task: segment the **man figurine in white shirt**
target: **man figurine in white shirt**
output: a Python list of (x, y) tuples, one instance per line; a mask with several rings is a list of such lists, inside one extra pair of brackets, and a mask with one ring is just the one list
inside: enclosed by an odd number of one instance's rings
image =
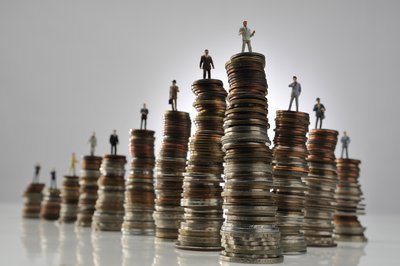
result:
[(255, 32), (256, 31), (251, 31), (247, 26), (247, 21), (243, 21), (243, 28), (242, 26), (239, 30), (239, 35), (243, 36), (242, 37), (242, 53), (244, 52), (245, 48), (246, 44), (250, 53), (251, 52), (252, 52), (251, 40), (249, 39), (254, 36)]
[(296, 108), (296, 112), (298, 112), (298, 105), (299, 107), (298, 100), (299, 95), (300, 97), (301, 91), (301, 87), (300, 83), (297, 82), (297, 77), (295, 76), (293, 76), (293, 83), (289, 84), (288, 86), (292, 88), (291, 97), (291, 98), (288, 110), (290, 111), (292, 106), (293, 101), (295, 98)]
[(97, 140), (95, 132), (93, 132), (93, 133), (88, 141), (88, 142), (90, 145), (90, 155), (93, 156), (94, 156), (96, 145), (97, 147)]
[(348, 146), (350, 142), (350, 140), (349, 136), (348, 136), (346, 131), (344, 131), (343, 134), (342, 138), (341, 136), (342, 149), (341, 154), (341, 158), (343, 158), (343, 154), (345, 150), (346, 152), (346, 159), (350, 158), (348, 156)]

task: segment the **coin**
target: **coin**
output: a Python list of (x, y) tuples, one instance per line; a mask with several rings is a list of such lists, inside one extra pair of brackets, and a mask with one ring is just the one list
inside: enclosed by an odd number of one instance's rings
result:
[(47, 220), (56, 220), (59, 218), (60, 212), (61, 197), (60, 196), (60, 190), (56, 188), (49, 188), (46, 192), (43, 199), (41, 206), (40, 217)]
[(43, 198), (43, 194), (42, 192), (45, 185), (46, 184), (40, 183), (32, 183), (34, 182), (30, 183), (26, 189), (23, 194), (24, 202), (24, 207), (22, 212), (22, 216), (25, 218), (39, 218), (40, 214), (41, 204)]

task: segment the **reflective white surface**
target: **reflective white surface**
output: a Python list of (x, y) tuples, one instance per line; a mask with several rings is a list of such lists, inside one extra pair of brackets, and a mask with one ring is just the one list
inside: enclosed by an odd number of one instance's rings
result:
[[(116, 265), (163, 266), (194, 266), (231, 265), (227, 263), (219, 263), (217, 252), (196, 252), (182, 251), (174, 248), (174, 244), (169, 242), (159, 242), (152, 237), (138, 236), (123, 236), (118, 232), (92, 232), (90, 228), (78, 228), (71, 224), (60, 225), (56, 223), (37, 219), (21, 219), (21, 205), (10, 205), (0, 204), (1, 225), (0, 230), (0, 251), (1, 265), (55, 265), (59, 266), (80, 265), (112, 266)], [(368, 244), (347, 244), (339, 243), (338, 248), (309, 248), (306, 255), (298, 256), (286, 256), (283, 265), (344, 265), (348, 266), (357, 265), (400, 265), (400, 216), (380, 216), (368, 215), (361, 220), (364, 226), (368, 226), (366, 234), (369, 240)]]

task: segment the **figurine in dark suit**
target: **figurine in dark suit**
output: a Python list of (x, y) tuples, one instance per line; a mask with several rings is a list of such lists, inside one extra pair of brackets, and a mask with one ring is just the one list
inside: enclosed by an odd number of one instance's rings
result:
[(54, 168), (50, 173), (51, 174), (51, 178), (50, 189), (57, 189), (56, 178), (56, 172)]
[(346, 152), (346, 156), (347, 160), (349, 158), (348, 155), (348, 146), (350, 142), (350, 140), (349, 136), (348, 136), (346, 131), (344, 131), (343, 134), (342, 138), (341, 136), (342, 149), (341, 154), (341, 158), (343, 158), (344, 149)]
[[(140, 111), (141, 113), (141, 122), (140, 129), (142, 129), (146, 130), (147, 122), (147, 116), (149, 112), (150, 111), (146, 108), (146, 104), (143, 104), (143, 106)], [(144, 128), (143, 126), (144, 123)]]
[(322, 127), (322, 121), (325, 117), (325, 112), (326, 110), (324, 106), (320, 101), (320, 98), (318, 98), (316, 99), (317, 103), (314, 106), (313, 111), (315, 111), (316, 115), (316, 121), (315, 128), (318, 128), (318, 120), (319, 122), (319, 129), (323, 128)]
[(109, 141), (111, 145), (111, 155), (117, 155), (117, 146), (119, 142), (118, 135), (116, 134), (116, 130), (113, 130), (113, 134), (111, 136), (110, 134), (110, 138)]
[(288, 110), (290, 111), (292, 106), (293, 101), (295, 98), (296, 108), (296, 112), (298, 112), (298, 108), (299, 104), (298, 103), (298, 99), (301, 93), (301, 85), (298, 81), (297, 83), (297, 77), (295, 76), (293, 76), (293, 82), (287, 86), (292, 87), (291, 98)]
[(208, 74), (208, 79), (212, 78), (211, 77), (211, 66), (214, 70), (214, 66), (212, 58), (209, 54), (209, 52), (207, 49), (204, 51), (204, 55), (201, 56), (200, 64), (200, 68), (203, 69), (203, 79), (206, 79), (206, 74)]
[(39, 163), (38, 162), (35, 166), (35, 175), (34, 173), (33, 183), (39, 183), (39, 176), (41, 167)]

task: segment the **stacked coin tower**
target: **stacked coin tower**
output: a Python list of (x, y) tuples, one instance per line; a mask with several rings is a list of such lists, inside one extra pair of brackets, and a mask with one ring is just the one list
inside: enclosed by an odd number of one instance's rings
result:
[(276, 200), (278, 208), (277, 215), (278, 224), (281, 234), (281, 247), (284, 254), (301, 254), (306, 252), (306, 243), (302, 229), (304, 216), (306, 184), (301, 179), (306, 176), (308, 172), (307, 157), (308, 153), (306, 145), (307, 139), (306, 135), (308, 131), (309, 121), (309, 114), (301, 112), (287, 111), (280, 110), (276, 112), (276, 123), (273, 154), (274, 155), (273, 166), (273, 170), (274, 190), (276, 194)]
[(336, 168), (335, 156), (334, 152), (337, 142), (338, 132), (334, 130), (322, 129), (314, 129), (310, 132), (307, 146), (309, 153), (308, 159), (309, 171), (308, 176), (303, 179), (307, 185), (308, 189), (306, 193), (306, 204), (304, 224), (305, 235), (308, 246), (323, 247), (329, 247), (336, 246), (333, 236), (333, 215), (335, 211), (335, 190), (338, 182)]
[(39, 218), (40, 211), (41, 207), (41, 203), (43, 198), (43, 196), (42, 192), (45, 185), (46, 184), (40, 183), (30, 183), (23, 194), (24, 200), (23, 217), (26, 218)]
[(360, 184), (358, 182), (360, 170), (359, 165), (362, 161), (354, 159), (336, 159), (337, 167), (337, 173), (339, 178), (339, 182), (337, 186), (336, 192), (337, 208), (334, 216), (335, 228), (335, 237), (337, 241), (356, 242), (366, 242), (367, 238), (363, 235), (366, 228), (361, 225), (357, 217), (359, 215), (365, 214), (365, 205), (362, 203), (364, 199)]
[(191, 123), (190, 117), (188, 113), (179, 111), (166, 111), (164, 114), (164, 129), (162, 146), (156, 164), (157, 169), (156, 178), (155, 194), (156, 194), (154, 218), (156, 227), (156, 237), (160, 239), (169, 240), (176, 240), (178, 236), (178, 229), (183, 216), (183, 208), (180, 204), (183, 180), (183, 174), (185, 170), (188, 147), (188, 138), (190, 137)]
[(184, 217), (179, 232), (177, 247), (182, 249), (197, 250), (220, 250), (221, 246), (220, 229), (223, 222), (222, 199), (221, 195), (222, 189), (220, 183), (224, 182), (221, 176), (223, 172), (223, 162), (224, 154), (221, 148), (221, 138), (224, 134), (223, 127), (223, 120), (225, 115), (226, 105), (226, 93), (222, 81), (214, 79), (203, 79), (194, 82), (192, 86), (192, 91), (196, 94), (196, 99), (193, 105), (196, 109), (198, 113), (195, 119), (195, 124), (197, 128), (196, 133), (191, 137), (189, 149), (190, 153), (183, 182), (183, 191), (181, 204), (184, 208)]
[(100, 175), (100, 166), (102, 161), (102, 157), (96, 156), (83, 156), (81, 166), (81, 175), (79, 180), (80, 188), (80, 193), (78, 205), (77, 225), (84, 227), (89, 227), (92, 223), (92, 217), (95, 210), (95, 206), (97, 198), (97, 193), (98, 187), (97, 183)]
[(122, 227), (123, 234), (154, 235), (154, 226), (155, 228), (153, 217), (155, 193), (153, 183), (154, 179), (153, 170), (155, 165), (154, 144), (155, 138), (154, 136), (155, 132), (150, 130), (130, 130), (130, 142), (129, 147), (131, 156), (132, 156), (130, 173), (126, 184), (125, 199), (125, 212), (124, 221)]
[(275, 216), (277, 208), (273, 191), (272, 166), (272, 152), (269, 147), (270, 143), (267, 132), (269, 125), (267, 115), (267, 83), (264, 70), (265, 64), (265, 56), (258, 53), (241, 53), (231, 57), (225, 66), (227, 71), (230, 87), (228, 97), (228, 105), (224, 121), (224, 135), (222, 139), (223, 150), (225, 151), (225, 165), (224, 172), (226, 181), (222, 195), (224, 200), (225, 221), (221, 229), (222, 249), (220, 257), (221, 261), (266, 264), (283, 262), (283, 258), (280, 246), (280, 233)]
[(92, 220), (92, 229), (104, 231), (120, 231), (124, 215), (124, 209), (123, 205), (124, 199), (125, 181), (124, 181), (126, 158), (125, 156), (115, 155), (104, 155), (100, 169), (101, 175), (98, 181), (98, 198), (96, 202), (94, 214)]
[(62, 189), (61, 190), (61, 208), (60, 213), (59, 222), (64, 223), (71, 223), (76, 221), (77, 215), (79, 196), (79, 176), (64, 176)]
[(45, 194), (44, 198), (42, 202), (41, 207), (40, 217), (47, 220), (56, 220), (59, 218), (60, 214), (60, 205), (61, 203), (60, 190), (56, 188), (49, 188)]

